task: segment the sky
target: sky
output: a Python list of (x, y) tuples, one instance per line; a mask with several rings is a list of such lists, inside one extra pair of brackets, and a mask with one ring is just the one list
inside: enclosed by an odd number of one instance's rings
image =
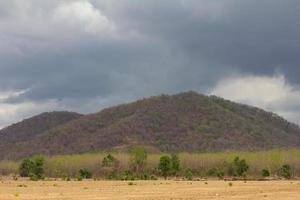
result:
[(156, 0), (19, 0), (0, 0), (0, 128), (45, 111), (64, 110), (86, 113), (93, 113), (110, 106), (132, 101), (145, 97), (163, 94), (172, 94), (192, 90), (209, 95), (215, 95), (238, 102), (253, 105), (278, 114), (293, 122), (300, 124), (300, 1), (293, 0)]

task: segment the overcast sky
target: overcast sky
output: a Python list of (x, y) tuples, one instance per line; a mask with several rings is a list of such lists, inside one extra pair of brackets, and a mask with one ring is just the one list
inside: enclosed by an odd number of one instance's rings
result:
[(139, 98), (165, 93), (170, 94), (191, 90), (207, 94), (214, 94), (232, 100), (257, 106), (276, 113), (300, 125), (300, 0), (183, 0), (32, 0), (0, 0), (0, 128), (44, 111), (65, 110), (87, 113), (95, 112), (105, 107), (135, 100)]

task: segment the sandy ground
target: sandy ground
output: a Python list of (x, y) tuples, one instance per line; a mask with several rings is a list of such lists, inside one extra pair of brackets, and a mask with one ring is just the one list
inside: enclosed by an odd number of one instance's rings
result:
[(225, 200), (235, 200), (239, 199), (248, 200), (300, 200), (300, 181), (250, 181), (246, 182), (240, 181), (229, 182), (221, 181), (207, 181), (207, 185), (204, 181), (196, 181), (192, 182), (184, 181), (134, 181), (132, 186), (127, 184), (131, 181), (68, 181), (40, 181), (36, 182), (20, 180), (16, 181), (10, 180), (2, 180), (0, 184), (0, 200), (13, 200), (11, 199), (30, 200), (38, 199), (45, 200), (105, 200), (192, 200), (212, 199)]

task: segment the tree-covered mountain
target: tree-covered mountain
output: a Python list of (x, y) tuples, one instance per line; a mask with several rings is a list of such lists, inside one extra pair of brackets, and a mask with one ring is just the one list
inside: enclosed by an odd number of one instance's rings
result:
[[(63, 154), (120, 149), (128, 149), (131, 145), (141, 144), (154, 151), (186, 151), (190, 152), (234, 150), (256, 150), (276, 148), (290, 148), (300, 146), (300, 130), (298, 126), (272, 113), (253, 107), (236, 103), (213, 96), (206, 96), (192, 91), (171, 96), (167, 95), (156, 96), (109, 108), (93, 114), (85, 115), (51, 128), (42, 130), (35, 134), (28, 134), (29, 138), (19, 139), (13, 143), (1, 143), (0, 152), (0, 158), (19, 158), (36, 154)], [(23, 131), (31, 133), (29, 128)], [(17, 132), (11, 131), (12, 136)]]
[(1, 155), (8, 154), (2, 157), (10, 157), (11, 153), (14, 152), (21, 154), (21, 152), (18, 152), (18, 145), (21, 143), (29, 142), (39, 135), (46, 131), (80, 117), (83, 115), (77, 113), (71, 112), (59, 111), (61, 112), (51, 112), (43, 113), (33, 117), (24, 120), (18, 123), (9, 126), (1, 130), (0, 131), (0, 147)]

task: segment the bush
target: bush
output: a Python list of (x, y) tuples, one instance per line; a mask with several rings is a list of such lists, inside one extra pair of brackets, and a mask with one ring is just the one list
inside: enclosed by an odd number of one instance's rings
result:
[(34, 161), (29, 159), (24, 159), (21, 163), (19, 168), (19, 172), (21, 177), (30, 177), (31, 180), (42, 179), (44, 178), (44, 159), (41, 157), (36, 157)]
[(168, 156), (162, 156), (160, 159), (159, 165), (158, 168), (159, 169), (162, 176), (166, 179), (169, 174), (170, 176), (170, 174), (172, 170), (172, 162), (170, 157)]
[(121, 180), (134, 180), (135, 178), (132, 172), (133, 171), (127, 170), (126, 170), (123, 175), (122, 174)]
[(242, 177), (245, 177), (246, 176), (249, 169), (249, 165), (246, 163), (245, 159), (240, 159), (239, 157), (235, 157), (235, 158), (232, 164), (233, 166), (230, 172), (230, 175)]
[(181, 169), (180, 162), (180, 160), (178, 156), (179, 155), (173, 154), (172, 153), (171, 157), (172, 171), (173, 175), (177, 175), (178, 173)]
[(193, 174), (191, 169), (187, 169), (185, 173), (185, 176), (187, 180), (192, 180), (193, 178)]
[(292, 171), (290, 165), (285, 164), (285, 165), (282, 166), (279, 170), (279, 175), (287, 179), (293, 178), (292, 177)]
[(208, 176), (218, 177), (219, 179), (223, 179), (225, 174), (223, 170), (218, 168), (211, 168), (207, 173)]
[(134, 170), (139, 173), (142, 172), (143, 172), (145, 165), (146, 167), (147, 153), (143, 146), (134, 146), (131, 150), (131, 154), (134, 167)]
[(141, 177), (138, 177), (142, 180), (150, 180), (150, 175), (147, 173), (145, 173), (139, 176)]
[(88, 179), (92, 178), (92, 174), (91, 171), (87, 170), (89, 169), (83, 168), (79, 170), (79, 177), (81, 177), (83, 179)]
[(38, 181), (39, 179), (37, 175), (33, 173), (31, 173), (28, 175), (31, 181)]
[(117, 163), (117, 159), (110, 154), (107, 155), (107, 156), (103, 158), (102, 162), (102, 166), (107, 167), (115, 167)]
[(158, 179), (155, 175), (151, 175), (150, 178), (150, 180), (158, 180)]
[(263, 169), (262, 172), (262, 176), (265, 177), (269, 177), (270, 175), (270, 171), (267, 169)]

